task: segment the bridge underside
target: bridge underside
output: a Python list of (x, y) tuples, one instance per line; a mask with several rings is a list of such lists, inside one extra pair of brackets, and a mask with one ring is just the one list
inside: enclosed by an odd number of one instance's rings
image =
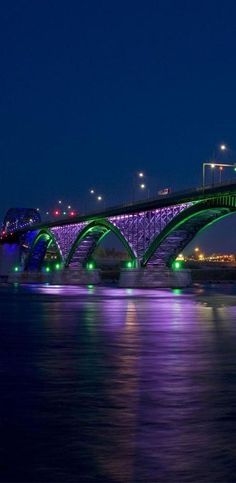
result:
[(49, 231), (43, 231), (38, 233), (36, 237), (25, 261), (24, 270), (31, 272), (40, 272), (47, 256), (50, 262), (54, 259), (61, 261), (61, 255), (59, 251), (58, 247), (52, 235)]
[(229, 214), (235, 212), (235, 207), (218, 207), (206, 208), (199, 211), (200, 206), (195, 206), (183, 213), (171, 222), (155, 240), (150, 246), (145, 255), (142, 262), (142, 266), (158, 267), (163, 269), (164, 267), (171, 268), (173, 263), (176, 258), (193, 239), (200, 232), (208, 226)]
[(76, 242), (72, 248), (65, 266), (73, 269), (85, 267), (89, 261), (96, 248), (104, 237), (110, 232), (106, 227), (102, 226), (94, 227), (89, 231), (85, 230), (82, 234), (76, 241)]

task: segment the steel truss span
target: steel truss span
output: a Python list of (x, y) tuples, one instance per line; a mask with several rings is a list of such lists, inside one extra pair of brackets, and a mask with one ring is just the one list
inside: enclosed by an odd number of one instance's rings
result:
[(179, 197), (168, 197), (164, 200), (151, 201), (126, 207), (122, 207), (93, 215), (77, 218), (76, 222), (71, 220), (45, 224), (36, 224), (14, 233), (22, 250), (22, 270), (32, 271), (41, 269), (46, 255), (52, 245), (63, 268), (72, 269), (86, 266), (94, 251), (103, 238), (111, 232), (115, 234), (123, 244), (133, 262), (132, 266), (169, 268), (176, 257), (199, 232), (214, 222), (236, 211), (236, 184), (214, 189), (209, 189), (183, 195)]

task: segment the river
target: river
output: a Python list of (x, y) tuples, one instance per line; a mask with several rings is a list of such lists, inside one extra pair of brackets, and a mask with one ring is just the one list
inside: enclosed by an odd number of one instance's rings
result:
[(190, 482), (223, 483), (236, 481), (236, 286), (226, 285), (203, 287), (199, 286), (188, 290), (151, 290), (81, 287), (1, 285), (0, 293), (0, 482), (29, 483), (87, 482), (116, 483), (179, 483)]

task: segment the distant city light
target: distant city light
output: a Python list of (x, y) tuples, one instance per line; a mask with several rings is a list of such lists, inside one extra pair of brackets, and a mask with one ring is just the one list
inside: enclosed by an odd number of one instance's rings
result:
[(224, 151), (228, 148), (227, 147), (225, 144), (221, 144), (220, 146), (220, 150), (223, 151)]
[(55, 266), (56, 270), (59, 270), (60, 268), (60, 264), (58, 262)]
[(211, 168), (215, 168), (215, 164), (211, 164)]
[(15, 266), (14, 269), (15, 272), (18, 272), (19, 271), (19, 267), (17, 266)]
[(145, 189), (146, 186), (143, 182), (140, 186), (141, 189)]
[(57, 210), (55, 210), (54, 215), (57, 216), (59, 215), (59, 211)]
[(47, 271), (45, 272), (50, 272), (50, 267), (47, 266), (45, 270)]
[(199, 252), (199, 247), (197, 247), (193, 250), (196, 252)]
[(71, 209), (71, 205), (68, 205), (68, 209), (70, 210)]
[(60, 200), (57, 202), (60, 204), (62, 204), (62, 201)]
[(184, 256), (181, 252), (177, 257), (176, 260), (179, 261), (184, 261)]
[(143, 172), (139, 172), (138, 175), (141, 179), (142, 178), (144, 177), (144, 173)]
[(94, 194), (95, 193), (94, 189), (91, 189), (90, 192), (90, 194)]
[(129, 261), (127, 263), (127, 268), (132, 268), (132, 263), (133, 262)]
[(63, 215), (66, 215), (68, 213), (65, 211), (64, 210)]
[(101, 201), (102, 200), (102, 196), (100, 194), (97, 198), (98, 201)]

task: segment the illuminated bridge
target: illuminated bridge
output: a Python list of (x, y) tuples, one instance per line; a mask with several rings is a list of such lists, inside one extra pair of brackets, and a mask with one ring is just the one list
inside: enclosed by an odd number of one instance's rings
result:
[[(231, 184), (202, 188), (177, 193), (122, 206), (113, 207), (103, 211), (46, 223), (36, 221), (31, 211), (21, 224), (16, 218), (13, 224), (5, 220), (1, 240), (1, 249), (0, 268), (3, 264), (3, 258), (9, 258), (8, 271), (12, 271), (17, 264), (17, 271), (24, 274), (46, 272), (45, 261), (51, 249), (56, 253), (55, 269), (59, 269), (65, 274), (78, 272), (82, 274), (88, 268), (92, 269), (92, 256), (95, 249), (104, 238), (111, 232), (122, 242), (130, 257), (129, 272), (134, 271), (139, 279), (151, 273), (159, 274), (172, 272), (173, 263), (178, 255), (199, 232), (211, 224), (236, 211), (236, 182)], [(131, 274), (126, 276), (131, 280)]]

